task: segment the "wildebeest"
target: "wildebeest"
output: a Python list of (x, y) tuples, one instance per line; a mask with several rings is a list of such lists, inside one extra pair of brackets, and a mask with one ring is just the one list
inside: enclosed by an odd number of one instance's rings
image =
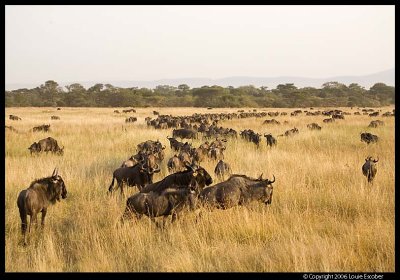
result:
[(187, 168), (185, 166), (185, 165), (176, 154), (168, 160), (167, 166), (169, 173), (182, 171)]
[(39, 140), (37, 143), (35, 141), (28, 149), (30, 150), (31, 156), (33, 152), (34, 153), (46, 152), (46, 154), (49, 152), (60, 155), (63, 155), (64, 151), (64, 146), (60, 148), (57, 142), (58, 141), (51, 137), (47, 137), (47, 138)]
[(335, 119), (333, 118), (326, 118), (328, 119), (323, 119), (323, 122), (326, 123), (331, 123), (335, 122)]
[(118, 113), (119, 114), (120, 113), (119, 110), (114, 110), (114, 113)]
[(57, 167), (55, 168), (51, 176), (39, 179), (32, 182), (28, 188), (20, 192), (17, 201), (17, 207), (18, 205), (21, 221), (21, 229), (24, 240), (24, 245), (26, 245), (26, 232), (28, 225), (27, 216), (30, 216), (29, 231), (30, 233), (32, 224), (37, 224), (37, 215), (40, 211), (42, 214), (41, 225), (44, 226), (48, 206), (57, 202), (55, 201), (60, 201), (60, 198), (65, 199), (67, 196), (67, 190), (64, 182), (62, 178), (58, 173)]
[(362, 169), (363, 175), (367, 177), (368, 183), (371, 183), (372, 185), (372, 182), (377, 172), (377, 169), (376, 164), (379, 160), (379, 158), (375, 160), (370, 156), (368, 156), (365, 160), (365, 162), (362, 167)]
[(228, 180), (202, 190), (200, 194), (200, 200), (204, 206), (208, 206), (223, 209), (227, 209), (239, 205), (244, 205), (252, 201), (256, 200), (264, 202), (266, 204), (271, 204), (272, 200), (273, 188), (272, 183), (276, 182), (274, 177), (273, 181), (262, 179), (262, 174), (257, 180), (243, 175), (238, 175), (236, 174), (231, 176)]
[(280, 122), (274, 119), (269, 120), (269, 119), (266, 120), (262, 123), (264, 124), (268, 124), (279, 125), (280, 123)]
[(21, 118), (15, 115), (9, 115), (9, 119), (12, 120), (23, 120)]
[(127, 118), (126, 117), (125, 122), (129, 122), (127, 123), (132, 122), (133, 123), (137, 121), (137, 118), (135, 117), (131, 117), (133, 116)]
[(362, 142), (366, 142), (367, 144), (374, 143), (378, 142), (379, 138), (377, 135), (374, 135), (370, 133), (366, 132), (362, 133), (360, 133), (361, 140)]
[(216, 166), (214, 170), (215, 175), (221, 180), (223, 180), (225, 179), (225, 175), (229, 176), (233, 173), (232, 172), (230, 165), (222, 160), (219, 160), (219, 161)]
[(321, 127), (316, 123), (310, 123), (312, 124), (308, 124), (307, 127), (308, 128), (311, 130), (321, 130)]
[(276, 146), (277, 142), (277, 140), (273, 137), (271, 133), (267, 134), (264, 134), (265, 139), (266, 137), (267, 146), (273, 147), (271, 146)]
[(60, 120), (60, 117), (58, 116), (51, 116), (51, 120)]
[(197, 139), (197, 132), (191, 129), (174, 129), (172, 133), (174, 138), (189, 139)]
[(287, 136), (292, 136), (299, 133), (299, 130), (295, 127), (292, 129), (288, 130), (283, 134), (278, 136), (285, 136), (289, 137)]
[(43, 124), (44, 125), (37, 126), (32, 129), (33, 132), (43, 131), (45, 132), (49, 132), (50, 130), (50, 124), (47, 125)]
[(142, 161), (131, 167), (121, 167), (117, 169), (113, 172), (113, 176), (112, 181), (108, 189), (109, 193), (112, 193), (115, 179), (117, 180), (117, 188), (120, 188), (121, 192), (121, 195), (123, 195), (124, 191), (123, 187), (125, 182), (129, 186), (137, 186), (140, 191), (146, 184), (152, 183), (152, 177), (154, 173), (160, 172), (160, 168), (153, 169), (149, 166), (145, 164), (145, 161)]
[(127, 113), (131, 112), (136, 113), (136, 110), (134, 109), (129, 109), (125, 110), (122, 110), (123, 113)]
[(141, 161), (143, 161), (145, 158), (145, 154), (141, 151), (136, 154), (137, 155), (132, 155), (128, 160), (124, 161), (120, 167), (131, 167), (135, 165)]
[(379, 120), (374, 120), (376, 121), (371, 121), (369, 125), (368, 126), (368, 127), (372, 127), (375, 128), (379, 126), (383, 126), (384, 124), (384, 122)]
[(10, 130), (10, 131), (18, 133), (18, 130), (16, 129), (12, 126), (7, 126), (6, 124), (5, 128)]
[(184, 209), (185, 205), (189, 204), (190, 208), (194, 210), (194, 205), (195, 197), (199, 191), (197, 182), (192, 174), (192, 178), (187, 186), (172, 185), (172, 187), (163, 190), (160, 194), (156, 192), (142, 193), (140, 192), (135, 194), (128, 198), (125, 210), (121, 218), (121, 222), (134, 216), (139, 220), (144, 215), (149, 216), (153, 222), (155, 217), (163, 216), (163, 226), (165, 226), (166, 218), (170, 215), (172, 215), (172, 224), (178, 217), (178, 213)]
[(140, 192), (147, 193), (151, 191), (157, 192), (159, 194), (164, 190), (174, 185), (188, 185), (194, 175), (200, 189), (203, 189), (205, 185), (210, 185), (213, 181), (210, 175), (205, 169), (200, 166), (192, 166), (186, 165), (186, 170), (168, 175), (162, 180), (152, 184), (149, 184), (143, 188)]
[(159, 112), (155, 111), (153, 111), (154, 116), (155, 115), (159, 115)]

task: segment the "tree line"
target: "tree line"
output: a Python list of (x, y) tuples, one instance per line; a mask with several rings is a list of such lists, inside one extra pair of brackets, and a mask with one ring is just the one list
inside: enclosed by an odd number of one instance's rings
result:
[(185, 84), (181, 84), (177, 87), (166, 85), (160, 85), (153, 89), (133, 87), (128, 88), (116, 87), (110, 84), (95, 84), (87, 89), (77, 82), (63, 87), (52, 79), (37, 87), (30, 89), (24, 88), (5, 92), (5, 107), (12, 107), (275, 107), (279, 108), (310, 107), (351, 107), (355, 106), (372, 107), (387, 106), (395, 103), (395, 87), (380, 83), (376, 83), (367, 90), (355, 82), (347, 85), (334, 81), (325, 83), (319, 88), (309, 87), (297, 88), (293, 83), (279, 84), (273, 89), (263, 86), (258, 88), (252, 85), (236, 87), (207, 86), (192, 88)]

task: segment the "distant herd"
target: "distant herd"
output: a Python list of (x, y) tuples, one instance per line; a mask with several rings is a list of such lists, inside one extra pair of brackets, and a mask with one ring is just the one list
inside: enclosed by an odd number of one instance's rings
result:
[[(237, 138), (238, 134), (234, 129), (218, 126), (218, 121), (240, 118), (286, 115), (286, 112), (258, 112), (255, 108), (252, 113), (241, 110), (236, 113), (204, 114), (194, 114), (190, 116), (180, 116), (162, 115), (154, 110), (155, 120), (150, 117), (145, 118), (146, 124), (157, 129), (172, 129), (172, 137), (167, 137), (171, 150), (177, 153), (166, 161), (169, 175), (157, 182), (153, 182), (153, 174), (160, 172), (160, 167), (164, 159), (166, 146), (159, 141), (148, 140), (137, 145), (136, 154), (129, 157), (112, 173), (112, 180), (107, 193), (112, 194), (115, 189), (120, 189), (121, 195), (124, 195), (124, 186), (137, 187), (139, 191), (126, 200), (126, 208), (121, 218), (121, 222), (132, 217), (140, 218), (143, 214), (153, 219), (160, 216), (164, 217), (164, 224), (168, 216), (172, 215), (172, 223), (176, 220), (179, 212), (186, 207), (192, 210), (200, 207), (225, 209), (257, 200), (268, 205), (272, 203), (274, 176), (272, 180), (262, 178), (262, 173), (257, 179), (240, 174), (233, 174), (230, 164), (224, 161), (224, 153), (229, 137)], [(31, 229), (31, 225), (37, 223), (37, 214), (42, 213), (41, 223), (43, 227), (48, 206), (67, 197), (66, 185), (55, 168), (51, 176), (33, 181), (27, 189), (21, 191), (17, 200), (21, 221), (21, 229), (26, 245), (26, 231)], [(31, 155), (50, 152), (62, 156), (65, 148), (60, 146), (56, 139), (48, 137), (33, 143), (29, 148)], [(337, 109), (328, 111), (314, 111), (310, 107), (310, 111), (295, 110), (289, 116), (297, 116), (304, 113), (308, 116), (324, 115), (331, 117), (322, 121), (327, 123), (345, 119), (345, 115), (351, 114)], [(366, 178), (371, 185), (378, 170), (376, 165), (379, 160), (368, 156), (362, 167), (362, 173)], [(239, 134), (242, 139), (253, 143), (259, 148), (262, 135), (250, 129), (244, 129)], [(213, 182), (211, 175), (199, 164), (206, 159), (216, 161), (214, 173), (221, 183), (210, 186)], [(369, 144), (378, 142), (379, 136), (363, 131), (360, 136), (362, 142)], [(270, 133), (265, 133), (266, 143), (271, 148), (277, 145), (277, 139)], [(201, 134), (205, 141), (197, 148), (188, 142), (180, 142), (184, 139), (199, 139)], [(50, 123), (33, 127), (32, 132), (50, 132)], [(362, 109), (363, 115), (378, 116), (381, 112), (371, 109)], [(299, 130), (295, 127), (278, 136), (293, 136), (299, 134)], [(383, 121), (376, 120), (367, 125), (370, 129), (385, 125)], [(318, 123), (310, 123), (306, 127), (311, 130), (322, 130)], [(274, 119), (263, 121), (263, 125), (281, 125)], [(22, 121), (20, 117), (10, 114), (8, 119)], [(137, 117), (128, 117), (125, 122), (137, 122)], [(381, 115), (386, 117), (394, 115), (394, 110)], [(136, 112), (135, 108), (121, 111), (125, 113)], [(19, 132), (11, 126), (5, 126), (12, 132)], [(59, 120), (59, 116), (51, 116), (51, 120)], [(31, 218), (28, 226), (27, 219), (28, 214)], [(353, 115), (362, 115), (358, 111)], [(116, 109), (114, 113), (121, 113)]]

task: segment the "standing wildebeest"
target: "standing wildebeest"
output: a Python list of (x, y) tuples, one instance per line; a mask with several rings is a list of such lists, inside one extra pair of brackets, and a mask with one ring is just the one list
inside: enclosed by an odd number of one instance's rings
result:
[(323, 122), (326, 123), (332, 123), (336, 120), (333, 118), (326, 118), (328, 119), (323, 119)]
[(46, 155), (49, 151), (51, 152), (59, 155), (63, 155), (64, 151), (64, 146), (60, 148), (57, 142), (58, 141), (51, 137), (47, 137), (47, 138), (39, 140), (37, 143), (35, 141), (28, 149), (30, 150), (31, 156), (32, 154), (33, 153), (46, 152)]
[(215, 175), (221, 180), (224, 180), (225, 176), (226, 175), (230, 176), (232, 173), (232, 171), (230, 165), (222, 160), (220, 160), (217, 164), (214, 170)]
[(375, 128), (379, 126), (383, 126), (384, 124), (384, 122), (379, 120), (374, 120), (376, 121), (371, 121), (369, 125), (368, 126), (368, 127), (372, 127)]
[(32, 224), (37, 224), (37, 215), (40, 211), (42, 214), (41, 225), (44, 226), (48, 205), (57, 203), (55, 201), (60, 201), (60, 197), (64, 200), (67, 196), (67, 190), (64, 181), (57, 173), (58, 173), (57, 169), (54, 169), (53, 174), (49, 177), (44, 178), (33, 181), (28, 188), (20, 192), (17, 200), (21, 221), (21, 229), (24, 239), (24, 246), (26, 243), (27, 215), (30, 215), (29, 231), (30, 233)]
[(41, 131), (48, 132), (50, 131), (50, 124), (47, 125), (43, 124), (44, 125), (37, 126), (32, 129), (33, 132)]
[(131, 167), (135, 165), (141, 161), (143, 161), (145, 158), (145, 153), (144, 153), (140, 151), (135, 155), (131, 156), (128, 160), (124, 161), (120, 167)]
[(362, 142), (366, 142), (367, 144), (374, 143), (378, 142), (379, 139), (377, 135), (374, 135), (370, 133), (366, 132), (362, 133), (360, 133), (361, 140)]
[(174, 129), (172, 133), (174, 138), (189, 139), (197, 139), (197, 132), (191, 129)]
[(51, 120), (60, 120), (60, 117), (58, 116), (51, 116)]
[(131, 167), (121, 167), (117, 169), (113, 172), (113, 176), (111, 184), (108, 189), (109, 193), (112, 193), (115, 179), (117, 180), (117, 188), (120, 188), (121, 192), (123, 196), (124, 192), (123, 186), (125, 182), (129, 186), (137, 186), (140, 191), (146, 184), (152, 183), (152, 177), (154, 173), (161, 172), (158, 164), (156, 169), (151, 168), (145, 161), (141, 161), (141, 162)]
[(272, 146), (276, 146), (277, 142), (277, 140), (273, 137), (271, 133), (267, 134), (264, 134), (264, 137), (266, 137), (267, 146), (274, 147)]
[(152, 184), (149, 184), (143, 188), (140, 192), (145, 193), (152, 191), (156, 192), (160, 194), (164, 190), (174, 185), (188, 185), (194, 175), (200, 189), (204, 189), (205, 185), (209, 186), (213, 182), (211, 177), (207, 171), (203, 168), (199, 166), (191, 167), (193, 166), (186, 165), (186, 170), (168, 175), (168, 176), (163, 179), (162, 180)]
[(278, 136), (285, 136), (289, 137), (287, 136), (292, 136), (299, 133), (299, 130), (295, 127), (292, 129), (288, 130), (283, 134)]
[(183, 170), (186, 168), (185, 164), (183, 163), (179, 157), (175, 154), (174, 156), (169, 159), (167, 165), (169, 173), (182, 171)]
[(21, 118), (15, 115), (9, 115), (9, 119), (12, 120), (23, 120)]
[(308, 124), (307, 127), (308, 128), (311, 130), (321, 130), (321, 127), (316, 123), (310, 123), (312, 124)]
[(137, 118), (135, 117), (131, 117), (133, 116), (127, 118), (126, 117), (125, 122), (132, 122), (133, 123), (137, 121)]
[(377, 169), (376, 164), (379, 160), (379, 158), (376, 160), (375, 160), (370, 156), (368, 156), (365, 160), (365, 162), (362, 167), (362, 169), (363, 175), (367, 177), (368, 183), (371, 183), (372, 185), (372, 182), (377, 172)]
[(272, 200), (273, 188), (272, 183), (276, 182), (274, 177), (273, 182), (267, 179), (262, 181), (262, 175), (257, 179), (253, 179), (243, 175), (238, 175), (236, 174), (231, 176), (228, 180), (202, 190), (200, 194), (200, 200), (204, 206), (209, 206), (223, 209), (227, 209), (239, 205), (244, 205), (252, 201), (257, 200), (264, 202), (266, 204), (271, 204)]

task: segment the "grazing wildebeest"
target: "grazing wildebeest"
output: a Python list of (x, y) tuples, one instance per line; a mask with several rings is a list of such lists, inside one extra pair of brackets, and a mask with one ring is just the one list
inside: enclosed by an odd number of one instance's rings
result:
[(204, 189), (205, 185), (209, 186), (213, 182), (211, 177), (207, 171), (203, 168), (199, 166), (193, 166), (186, 165), (186, 170), (168, 175), (162, 180), (152, 184), (149, 184), (143, 188), (140, 192), (147, 193), (151, 191), (156, 192), (160, 194), (163, 190), (172, 186), (173, 185), (188, 185), (194, 175), (195, 177), (200, 189)]
[(50, 130), (50, 124), (47, 125), (43, 124), (44, 125), (37, 126), (32, 129), (33, 132), (43, 131), (45, 132), (49, 132)]
[(28, 225), (27, 218), (28, 214), (30, 216), (29, 231), (30, 233), (32, 224), (37, 224), (37, 215), (40, 211), (42, 214), (41, 225), (44, 226), (47, 209), (50, 204), (54, 204), (61, 199), (59, 198), (65, 199), (67, 196), (67, 190), (64, 181), (58, 174), (57, 168), (55, 168), (51, 176), (39, 179), (32, 182), (28, 188), (20, 192), (17, 200), (21, 221), (21, 229), (24, 240), (24, 245), (26, 245), (26, 230)]
[(295, 127), (292, 129), (288, 130), (283, 134), (278, 136), (285, 136), (289, 137), (287, 136), (292, 136), (299, 133), (299, 130)]
[(220, 179), (218, 180), (224, 180), (225, 176), (225, 175), (229, 176), (233, 173), (232, 172), (230, 165), (222, 160), (219, 160), (219, 161), (216, 166), (214, 170), (215, 175)]
[(111, 184), (108, 189), (109, 193), (112, 193), (115, 179), (117, 180), (117, 188), (120, 188), (121, 192), (121, 195), (123, 195), (124, 191), (123, 187), (125, 182), (129, 186), (137, 186), (140, 191), (146, 184), (152, 183), (152, 177), (154, 173), (160, 172), (160, 168), (153, 169), (146, 165), (145, 161), (142, 161), (132, 167), (121, 167), (117, 169), (113, 172), (113, 176)]
[(224, 153), (225, 147), (215, 147), (211, 148), (208, 154), (209, 158), (213, 159), (214, 160), (219, 160), (224, 159)]
[(137, 121), (137, 118), (135, 117), (131, 117), (133, 116), (127, 118), (126, 117), (125, 122), (132, 122), (133, 123)]
[(178, 217), (178, 213), (182, 211), (187, 204), (193, 211), (195, 204), (195, 197), (199, 193), (197, 181), (195, 179), (193, 175), (192, 178), (188, 185), (184, 186), (174, 185), (166, 189), (159, 194), (155, 192), (143, 193), (139, 192), (128, 198), (125, 210), (121, 218), (121, 222), (134, 216), (139, 220), (144, 215), (149, 216), (154, 223), (155, 221), (155, 217), (163, 216), (163, 227), (165, 226), (165, 222), (169, 215), (172, 215), (172, 224)]
[(332, 123), (336, 120), (333, 118), (326, 118), (328, 119), (323, 119), (323, 122), (326, 123)]
[(10, 130), (10, 131), (18, 133), (18, 130), (11, 126), (5, 126), (5, 128)]
[(272, 183), (276, 182), (274, 176), (273, 182), (267, 179), (263, 180), (261, 174), (260, 178), (256, 179), (251, 178), (244, 175), (238, 175), (236, 174), (231, 176), (228, 180), (203, 189), (200, 194), (200, 200), (204, 206), (217, 207), (215, 208), (227, 209), (239, 205), (244, 205), (252, 201), (257, 200), (264, 202), (266, 204), (271, 204), (272, 200), (273, 188)]
[(9, 115), (9, 119), (12, 120), (23, 120), (21, 118), (15, 115)]
[(120, 113), (119, 110), (114, 110), (114, 113), (118, 113), (119, 114)]
[(57, 110), (61, 110), (62, 109), (58, 107)]
[(368, 126), (368, 127), (372, 127), (375, 128), (379, 126), (383, 126), (384, 124), (384, 122), (379, 120), (374, 120), (376, 121), (371, 121), (369, 125)]
[(31, 153), (47, 152), (45, 153), (51, 152), (59, 155), (63, 155), (64, 151), (64, 146), (60, 148), (57, 142), (58, 141), (51, 137), (47, 137), (47, 138), (39, 140), (37, 143), (35, 142), (28, 148), (30, 151), (31, 155), (33, 154)]
[(182, 128), (184, 129), (174, 129), (172, 134), (174, 138), (189, 139), (197, 139), (197, 132), (191, 129), (186, 129)]
[(310, 123), (312, 124), (308, 124), (307, 127), (308, 128), (311, 130), (321, 130), (321, 127), (316, 123)]
[(155, 115), (159, 115), (159, 112), (155, 111), (153, 111), (154, 116)]
[(181, 142), (180, 142), (174, 138), (170, 138), (167, 136), (168, 141), (169, 139), (170, 144), (170, 148), (175, 151), (179, 151), (184, 144)]
[(373, 183), (373, 180), (377, 172), (377, 169), (376, 164), (379, 160), (379, 158), (375, 160), (370, 156), (369, 156), (365, 159), (365, 163), (363, 164), (362, 169), (363, 175), (367, 177), (368, 183)]
[(51, 116), (51, 120), (60, 120), (60, 117), (58, 116)]
[(377, 135), (374, 135), (370, 133), (366, 132), (362, 133), (360, 133), (361, 140), (362, 142), (366, 142), (367, 144), (374, 143), (378, 142), (379, 138)]
[(274, 147), (272, 146), (276, 146), (277, 142), (277, 140), (273, 137), (271, 133), (267, 134), (264, 134), (265, 139), (266, 137), (267, 146)]

